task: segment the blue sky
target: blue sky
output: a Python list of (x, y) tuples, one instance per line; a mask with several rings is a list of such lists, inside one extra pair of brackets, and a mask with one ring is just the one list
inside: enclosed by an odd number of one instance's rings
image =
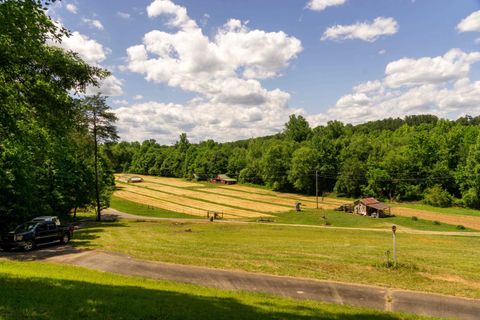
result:
[[(278, 132), (291, 113), (303, 114), (314, 126), (334, 119), (354, 123), (392, 116), (402, 116), (413, 113), (431, 113), (451, 118), (466, 114), (477, 114), (480, 108), (480, 70), (477, 63), (480, 59), (480, 17), (480, 0), (337, 0), (246, 1), (223, 0), (188, 1), (98, 1), (84, 0), (80, 1), (62, 1), (49, 10), (50, 15), (76, 34), (60, 46), (77, 52), (91, 63), (108, 68), (114, 75), (99, 90), (108, 96), (120, 119), (118, 126), (123, 140), (157, 139), (160, 143), (171, 143), (184, 131), (195, 141), (211, 138), (226, 141)], [(364, 84), (361, 89), (353, 87)]]

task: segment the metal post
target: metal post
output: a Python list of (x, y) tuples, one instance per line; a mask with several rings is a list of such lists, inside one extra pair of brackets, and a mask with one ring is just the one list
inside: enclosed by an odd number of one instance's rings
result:
[(317, 169), (315, 174), (316, 178), (316, 206), (317, 210), (319, 208), (318, 201), (318, 171)]
[(393, 242), (393, 253), (394, 267), (398, 266), (397, 265), (397, 261), (396, 248), (396, 226), (394, 225), (392, 226)]

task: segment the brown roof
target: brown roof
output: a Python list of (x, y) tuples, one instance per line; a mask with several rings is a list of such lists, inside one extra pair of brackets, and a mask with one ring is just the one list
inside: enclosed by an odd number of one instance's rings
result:
[(372, 197), (368, 198), (365, 198), (360, 200), (361, 203), (367, 206), (372, 206), (370, 205), (381, 203), (378, 200)]
[(368, 205), (366, 206), (372, 208), (383, 211), (389, 209), (389, 207), (383, 203), (377, 203), (375, 204)]

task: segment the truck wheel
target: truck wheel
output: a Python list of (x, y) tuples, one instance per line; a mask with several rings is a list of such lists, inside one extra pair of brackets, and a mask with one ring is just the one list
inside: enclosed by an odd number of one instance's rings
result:
[(31, 240), (27, 240), (24, 245), (23, 248), (26, 251), (31, 251), (34, 247), (34, 242)]
[(61, 239), (62, 244), (68, 244), (68, 243), (70, 240), (70, 236), (67, 234), (65, 234)]

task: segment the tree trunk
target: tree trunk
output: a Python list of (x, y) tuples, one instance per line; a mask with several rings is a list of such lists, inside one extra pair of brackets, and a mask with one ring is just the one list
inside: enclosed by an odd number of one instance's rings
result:
[(97, 137), (96, 114), (94, 113), (93, 129), (94, 137), (94, 159), (95, 165), (94, 163), (95, 173), (95, 186), (96, 198), (97, 216), (96, 220), (101, 222), (101, 209), (100, 200), (99, 189), (98, 168), (98, 144)]

